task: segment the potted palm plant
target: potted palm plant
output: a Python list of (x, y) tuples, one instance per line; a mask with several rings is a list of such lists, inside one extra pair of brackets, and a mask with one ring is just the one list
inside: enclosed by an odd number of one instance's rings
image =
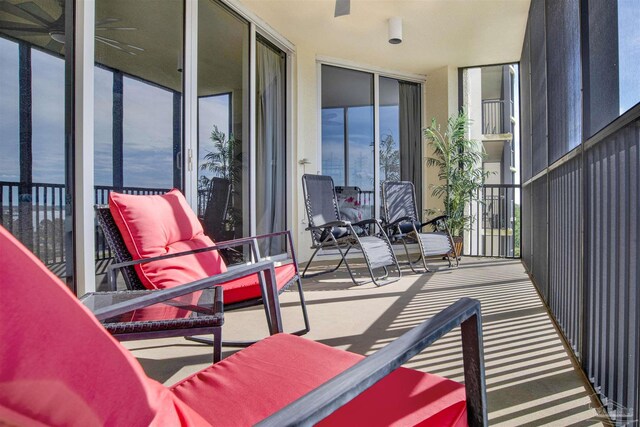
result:
[(468, 207), (469, 202), (478, 200), (479, 190), (483, 185), (488, 173), (483, 171), (482, 164), (485, 154), (482, 144), (467, 137), (467, 132), (469, 121), (466, 112), (462, 111), (448, 119), (446, 129), (442, 130), (433, 118), (431, 125), (423, 131), (428, 144), (432, 151), (432, 156), (427, 159), (427, 166), (437, 168), (440, 184), (430, 186), (433, 196), (443, 200), (444, 206), (444, 213), (432, 208), (426, 210), (428, 215), (445, 213), (448, 217), (447, 224), (454, 240), (456, 253), (458, 258), (462, 252), (463, 232), (469, 230), (475, 218)]

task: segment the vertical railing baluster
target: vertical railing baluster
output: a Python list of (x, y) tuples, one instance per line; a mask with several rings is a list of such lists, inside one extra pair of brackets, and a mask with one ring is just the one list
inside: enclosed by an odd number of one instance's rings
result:
[(0, 186), (0, 225), (4, 226), (4, 184), (3, 184), (1, 185)]
[(32, 187), (32, 204), (35, 199), (35, 206), (32, 208), (35, 210), (35, 224), (33, 224), (34, 218), (32, 218), (32, 226), (34, 229), (34, 243), (33, 247), (34, 249), (34, 253), (46, 264), (47, 262), (46, 255), (46, 248), (44, 252), (41, 247), (40, 224), (40, 220), (39, 187), (36, 183)]
[(65, 200), (66, 198), (65, 190), (65, 186), (61, 186), (57, 188), (58, 194), (59, 206), (58, 215), (60, 222), (59, 222), (60, 248), (60, 262), (65, 262), (64, 227)]
[[(52, 227), (55, 223), (55, 216), (56, 214), (54, 208), (49, 209), (49, 201), (51, 197), (49, 195), (49, 191), (53, 192), (53, 189), (43, 185), (42, 190), (42, 208), (45, 213), (45, 220), (43, 228), (45, 245), (46, 251), (49, 256), (49, 249), (51, 246), (51, 261), (56, 263), (56, 242), (55, 235), (52, 235), (50, 240), (50, 235)], [(49, 220), (49, 210), (51, 215), (51, 220)]]
[(17, 185), (10, 189), (9, 206), (9, 216), (10, 220), (9, 222), (10, 226), (9, 229), (13, 234), (14, 232), (14, 193), (17, 191), (18, 187)]
[(480, 250), (481, 245), (480, 234), (480, 228), (483, 227), (484, 218), (481, 214), (480, 209), (481, 204), (480, 203), (480, 190), (478, 188), (476, 196), (476, 214), (478, 218), (476, 222), (477, 223), (476, 236), (476, 256), (480, 256), (481, 251)]

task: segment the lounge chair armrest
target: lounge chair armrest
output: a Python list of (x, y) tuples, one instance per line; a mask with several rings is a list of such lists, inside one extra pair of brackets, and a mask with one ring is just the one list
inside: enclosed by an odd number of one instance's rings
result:
[(286, 426), (313, 425), (360, 394), (451, 330), (457, 326), (461, 326), (468, 418), (469, 426), (487, 426), (487, 414), (480, 305), (477, 300), (462, 298), (433, 317), (414, 328), (380, 350), (285, 407), (259, 423), (258, 426)]
[[(275, 277), (275, 267), (272, 261), (265, 260), (251, 264), (246, 264), (229, 267), (226, 272), (174, 287), (151, 292), (136, 298), (99, 309), (94, 312), (95, 317), (99, 320), (103, 320), (126, 313), (133, 310), (145, 307), (205, 289), (210, 288), (223, 283), (261, 272), (271, 272), (264, 275), (268, 277)], [(222, 303), (222, 288), (216, 291), (216, 302), (218, 297)]]
[(350, 221), (345, 221), (339, 220), (341, 221), (333, 221), (323, 224), (315, 226), (310, 226), (306, 228), (306, 231), (315, 230), (321, 230), (332, 227), (346, 227), (352, 224), (351, 223)]
[(365, 219), (351, 224), (354, 226), (358, 226), (360, 227), (365, 226), (371, 224), (381, 224), (381, 221), (378, 219), (372, 218), (368, 218), (370, 219)]
[(421, 228), (427, 225), (429, 225), (448, 219), (448, 215), (444, 214), (446, 215), (441, 215), (425, 222), (420, 225)]
[(412, 222), (414, 218), (407, 216), (404, 217), (402, 217), (393, 222), (385, 224), (385, 227), (390, 228), (397, 226), (402, 223), (405, 222)]

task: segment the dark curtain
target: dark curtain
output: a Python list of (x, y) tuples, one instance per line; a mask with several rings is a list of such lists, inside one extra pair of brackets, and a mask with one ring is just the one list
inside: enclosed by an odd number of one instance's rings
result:
[(399, 118), (400, 124), (399, 128), (400, 146), (400, 163), (401, 179), (404, 181), (411, 181), (415, 186), (417, 207), (419, 216), (422, 217), (422, 146), (421, 105), (421, 87), (419, 84), (399, 81)]

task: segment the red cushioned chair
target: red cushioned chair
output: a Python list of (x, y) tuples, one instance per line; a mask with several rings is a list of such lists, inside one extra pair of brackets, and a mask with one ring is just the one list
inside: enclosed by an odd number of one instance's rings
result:
[[(201, 291), (211, 285), (202, 281), (158, 291), (135, 300), (103, 309), (92, 315), (46, 267), (5, 229), (0, 226), (0, 271), (2, 295), (5, 306), (0, 315), (0, 425), (113, 426), (135, 426), (286, 425), (420, 425), (425, 426), (462, 425), (487, 425), (479, 302), (468, 299), (461, 300), (367, 358), (291, 335), (279, 334), (267, 338), (168, 388), (147, 377), (136, 359), (103, 328), (98, 320), (126, 312), (134, 305)], [(398, 366), (453, 328), (461, 325), (466, 386), (443, 378)]]
[[(163, 195), (131, 195), (112, 192), (109, 197), (109, 206), (96, 206), (96, 214), (107, 242), (113, 252), (116, 264), (109, 266), (109, 285), (115, 290), (115, 272), (121, 269), (127, 286), (130, 290), (149, 289), (165, 289), (216, 275), (227, 271), (227, 266), (219, 253), (220, 249), (248, 246), (255, 261), (261, 259), (258, 241), (262, 239), (273, 239), (286, 238), (291, 254), (290, 262), (275, 267), (277, 292), (270, 302), (265, 296), (264, 282), (259, 280), (258, 274), (253, 274), (221, 284), (224, 289), (225, 311), (263, 304), (265, 308), (270, 334), (282, 332), (281, 319), (277, 295), (296, 283), (300, 299), (304, 323), (304, 329), (292, 333), (299, 335), (307, 333), (310, 329), (298, 267), (293, 248), (291, 235), (289, 231), (214, 243), (203, 231), (201, 224), (181, 193), (175, 189)], [(224, 345), (245, 346), (255, 341), (228, 342)], [(190, 338), (194, 340), (211, 344), (210, 339)]]

